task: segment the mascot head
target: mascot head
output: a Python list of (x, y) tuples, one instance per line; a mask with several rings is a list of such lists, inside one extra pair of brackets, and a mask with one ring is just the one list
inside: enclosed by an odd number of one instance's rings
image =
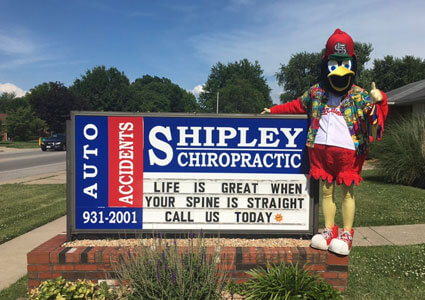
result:
[(340, 96), (345, 95), (350, 89), (352, 87), (357, 69), (357, 65), (356, 56), (354, 52), (354, 44), (352, 38), (346, 33), (337, 28), (331, 37), (330, 36), (326, 44), (326, 52), (322, 59), (321, 70), (321, 80), (326, 90)]

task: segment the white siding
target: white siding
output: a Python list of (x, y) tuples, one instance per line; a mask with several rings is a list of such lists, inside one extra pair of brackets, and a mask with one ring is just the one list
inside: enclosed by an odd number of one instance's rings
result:
[(412, 111), (414, 115), (423, 114), (425, 115), (425, 103), (416, 103), (412, 105)]

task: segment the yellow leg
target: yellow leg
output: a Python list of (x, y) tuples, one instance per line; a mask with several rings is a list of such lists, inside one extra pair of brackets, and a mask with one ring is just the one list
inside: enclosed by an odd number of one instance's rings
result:
[(323, 193), (322, 202), (322, 210), (324, 215), (325, 223), (326, 228), (330, 228), (329, 229), (333, 228), (334, 224), (335, 215), (336, 211), (336, 207), (334, 199), (334, 189), (335, 185), (334, 183), (330, 183), (326, 181), (321, 181), (322, 185), (322, 195)]
[(355, 203), (353, 185), (349, 186), (347, 186), (343, 184), (342, 187), (342, 210), (343, 224), (344, 230), (350, 232), (352, 228), (354, 219), (355, 211)]

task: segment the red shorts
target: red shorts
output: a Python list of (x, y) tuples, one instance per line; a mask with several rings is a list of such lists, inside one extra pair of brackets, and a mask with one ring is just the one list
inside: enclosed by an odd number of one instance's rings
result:
[(363, 179), (360, 174), (366, 155), (356, 155), (356, 151), (338, 147), (318, 144), (314, 144), (314, 148), (308, 148), (309, 152), (310, 166), (310, 177), (317, 179), (327, 180), (330, 183), (334, 181), (338, 184), (344, 184), (348, 186), (352, 185), (354, 183), (357, 187)]

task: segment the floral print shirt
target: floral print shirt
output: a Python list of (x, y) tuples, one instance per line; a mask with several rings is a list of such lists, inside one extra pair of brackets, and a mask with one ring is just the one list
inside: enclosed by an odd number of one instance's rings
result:
[[(355, 85), (353, 85), (349, 92), (342, 98), (340, 109), (348, 126), (349, 132), (354, 143), (357, 154), (360, 155), (366, 153), (369, 140), (370, 127), (371, 123), (370, 113), (374, 111), (374, 105), (367, 92), (363, 89)], [(311, 121), (307, 135), (307, 146), (313, 148), (316, 134), (319, 128), (320, 119), (328, 99), (328, 93), (318, 84), (313, 86), (300, 97), (298, 99), (291, 102), (275, 106), (271, 108), (271, 113), (307, 113)], [(381, 114), (380, 117), (385, 119), (386, 115)], [(386, 98), (385, 99), (382, 104), (387, 105)]]

